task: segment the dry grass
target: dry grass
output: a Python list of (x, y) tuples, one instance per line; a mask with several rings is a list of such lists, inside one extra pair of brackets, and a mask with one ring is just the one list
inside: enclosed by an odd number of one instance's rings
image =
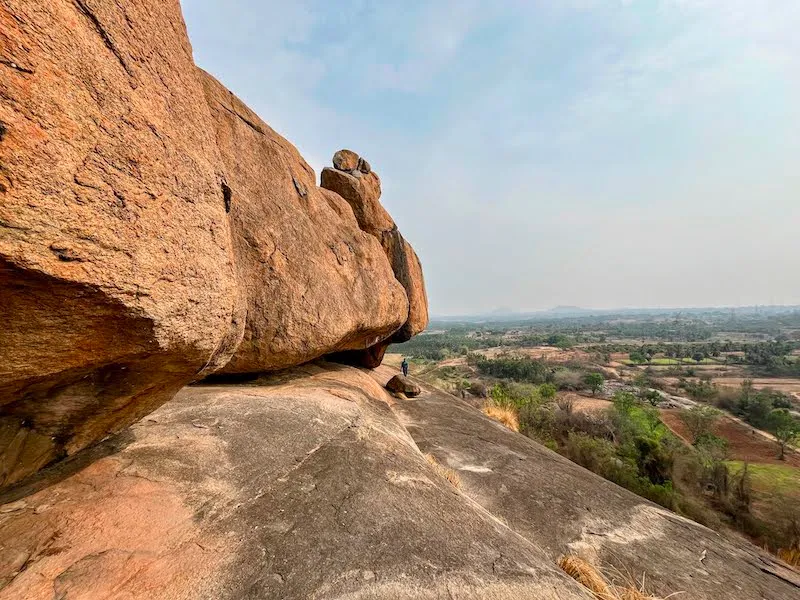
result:
[(585, 561), (575, 556), (567, 555), (561, 557), (558, 562), (559, 566), (570, 576), (592, 592), (598, 600), (611, 600), (616, 596), (612, 595), (611, 587), (597, 570)]
[(786, 563), (795, 567), (800, 567), (800, 548), (793, 548), (789, 549), (782, 549), (778, 551), (778, 556)]
[(498, 421), (506, 427), (516, 432), (519, 432), (519, 423), (518, 416), (515, 410), (494, 405), (488, 405), (483, 408), (483, 412), (489, 417)]
[(433, 468), (437, 474), (445, 479), (457, 489), (461, 489), (461, 482), (458, 473), (452, 469), (444, 466), (439, 463), (433, 455), (429, 454), (424, 454), (427, 461)]
[(561, 556), (558, 562), (561, 569), (593, 593), (597, 600), (659, 600), (644, 592), (644, 577), (641, 583), (630, 577), (626, 577), (625, 583), (621, 586), (612, 584), (593, 566), (579, 557), (572, 555)]

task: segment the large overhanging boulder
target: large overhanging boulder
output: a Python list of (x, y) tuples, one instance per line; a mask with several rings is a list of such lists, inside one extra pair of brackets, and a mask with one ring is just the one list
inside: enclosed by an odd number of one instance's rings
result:
[(57, 458), (72, 453), (133, 422), (169, 398), (207, 366), (224, 363), (233, 348), (237, 291), (223, 191), (217, 171), (220, 162), (199, 75), (195, 67), (177, 2), (134, 2), (3, 0), (0, 9), (0, 261), (0, 486), (11, 483)]
[[(369, 349), (408, 329), (409, 300), (378, 239), (361, 228), (350, 205), (336, 193), (316, 187), (315, 175), (292, 145), (279, 136), (228, 91), (194, 65), (178, 2), (74, 0), (1, 0), (0, 5), (0, 381), (0, 489), (129, 425), (172, 397), (183, 385), (221, 369), (226, 373), (258, 373), (300, 364), (328, 353)], [(355, 167), (370, 170), (362, 160)]]
[(400, 233), (394, 221), (380, 203), (381, 189), (380, 179), (366, 160), (349, 150), (340, 150), (333, 157), (333, 167), (324, 168), (321, 175), (321, 186), (335, 192), (346, 200), (352, 208), (361, 229), (379, 240), (389, 260), (396, 278), (403, 285), (409, 300), (409, 311), (403, 326), (388, 340), (382, 340), (367, 350), (341, 353), (335, 357), (345, 362), (362, 366), (375, 367), (381, 363), (386, 349), (390, 343), (407, 341), (428, 327), (428, 304), (421, 264), (414, 250)]
[(205, 75), (205, 87), (215, 126), (229, 193), (229, 207), (239, 281), (246, 298), (247, 312), (244, 339), (223, 372), (235, 373), (271, 370), (299, 364), (332, 352), (363, 349), (390, 336), (407, 321), (408, 301), (403, 287), (395, 278), (378, 240), (360, 229), (352, 210), (340, 196), (317, 187), (315, 174), (297, 150), (213, 78)]

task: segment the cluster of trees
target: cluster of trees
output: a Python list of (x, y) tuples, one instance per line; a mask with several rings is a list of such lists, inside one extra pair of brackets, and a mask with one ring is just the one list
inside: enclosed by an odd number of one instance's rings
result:
[(677, 445), (668, 430), (659, 419), (656, 411), (641, 405), (633, 394), (622, 392), (615, 395), (613, 407), (608, 412), (589, 415), (572, 411), (570, 404), (528, 404), (520, 410), (520, 427), (522, 432), (540, 441), (573, 461), (630, 490), (670, 508), (674, 507), (675, 492), (671, 479), (672, 447)]
[(503, 379), (537, 384), (554, 382), (554, 371), (544, 361), (521, 357), (501, 357), (494, 359), (490, 359), (478, 354), (469, 354), (468, 363), (476, 368), (483, 375)]
[(475, 367), (481, 375), (497, 379), (520, 383), (539, 384), (551, 384), (554, 390), (585, 391), (591, 391), (594, 395), (602, 389), (605, 379), (601, 373), (589, 370), (583, 365), (567, 365), (561, 364), (553, 366), (542, 360), (512, 356), (501, 356), (491, 359), (479, 354), (469, 354), (467, 358), (469, 364)]
[[(673, 359), (681, 363), (692, 361), (698, 363), (710, 358), (726, 363), (735, 364), (746, 364), (770, 368), (781, 368), (800, 371), (800, 364), (791, 356), (793, 351), (800, 348), (800, 341), (782, 341), (754, 342), (734, 342), (730, 341), (684, 344), (680, 343), (672, 344), (612, 344), (587, 346), (586, 350), (600, 352), (627, 352), (631, 361), (640, 364), (648, 363), (658, 355)], [(744, 353), (744, 357), (729, 353)]]
[(479, 335), (473, 334), (444, 332), (446, 333), (426, 334), (419, 335), (404, 343), (392, 346), (393, 351), (421, 358), (438, 361), (455, 356), (465, 355), (476, 350), (500, 346), (503, 342), (503, 338), (499, 335), (483, 333)]

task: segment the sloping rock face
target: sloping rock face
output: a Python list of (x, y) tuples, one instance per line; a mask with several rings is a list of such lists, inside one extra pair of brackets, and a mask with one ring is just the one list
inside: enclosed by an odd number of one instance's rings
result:
[[(393, 409), (420, 449), (459, 474), (463, 493), (508, 524), (511, 529), (544, 550), (553, 564), (563, 554), (576, 554), (600, 567), (646, 580), (649, 592), (660, 598), (681, 592), (679, 596), (699, 600), (791, 599), (800, 597), (800, 573), (743, 540), (721, 535), (658, 506), (594, 474), (529, 439), (490, 420), (472, 406), (444, 392), (423, 385), (419, 398), (394, 404)], [(371, 374), (380, 383), (397, 372), (383, 366)]]
[(366, 348), (388, 337), (404, 324), (408, 311), (408, 300), (401, 284), (396, 280), (377, 239), (361, 231), (352, 211), (340, 196), (317, 187), (315, 174), (293, 146), (275, 132), (210, 75), (203, 78), (224, 165), (239, 282), (248, 300), (244, 338), (223, 373), (259, 372), (296, 365), (333, 352)]
[(539, 547), (520, 536), (452, 486), (432, 469), (389, 407), (390, 395), (366, 374), (348, 366), (310, 365), (246, 386), (206, 386), (189, 388), (101, 450), (110, 454), (78, 472), (25, 497), (6, 497), (0, 509), (0, 597), (11, 600), (49, 600), (53, 598), (178, 600), (231, 599), (417, 599), (464, 598), (506, 600), (525, 598), (571, 600), (588, 598), (574, 581), (562, 574)]
[[(561, 554), (579, 554), (602, 569), (614, 569), (645, 581), (649, 591), (662, 598), (677, 592), (694, 600), (796, 600), (800, 575), (744, 541), (726, 538), (649, 503), (490, 420), (456, 398), (423, 386), (420, 397), (396, 403), (382, 387), (395, 372), (383, 367), (371, 373), (322, 361), (247, 384), (193, 386), (116, 438), (43, 473), (25, 488), (0, 496), (0, 599), (22, 600), (72, 598), (86, 600), (308, 599), (590, 599), (588, 594), (555, 566)], [(423, 451), (459, 473), (461, 487), (454, 487), (423, 457)]]
[(333, 166), (324, 168), (321, 175), (321, 186), (335, 192), (346, 200), (352, 208), (361, 229), (379, 240), (389, 260), (396, 278), (402, 283), (409, 299), (409, 312), (404, 324), (390, 340), (378, 344), (364, 352), (352, 352), (339, 355), (336, 359), (352, 364), (374, 368), (381, 364), (386, 349), (390, 343), (401, 343), (426, 329), (428, 322), (428, 304), (421, 264), (414, 250), (399, 232), (395, 223), (380, 203), (381, 189), (380, 179), (365, 160), (350, 150), (340, 150), (334, 155)]
[(233, 320), (237, 299), (229, 230), (217, 168), (220, 163), (199, 76), (195, 69), (177, 2), (133, 2), (2, 0), (0, 8), (0, 323), (0, 486), (17, 480), (56, 458), (71, 453), (131, 423), (167, 399), (206, 366), (224, 363), (233, 348)]
[[(286, 368), (332, 352), (368, 350), (408, 326), (409, 300), (401, 278), (396, 277), (380, 241), (360, 228), (350, 205), (336, 193), (316, 187), (314, 174), (296, 150), (220, 85), (194, 66), (178, 0), (52, 0), (0, 0), (0, 403), (0, 488), (14, 484), (47, 464), (70, 455), (126, 427), (173, 396), (184, 384), (224, 368), (225, 373), (251, 373)], [(370, 169), (356, 158), (356, 168)]]

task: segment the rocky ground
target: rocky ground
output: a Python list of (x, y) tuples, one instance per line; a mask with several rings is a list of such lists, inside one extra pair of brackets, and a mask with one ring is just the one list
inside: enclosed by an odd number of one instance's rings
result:
[[(0, 598), (171, 598), (586, 598), (582, 589), (557, 568), (557, 559), (565, 553), (582, 555), (607, 571), (644, 575), (651, 590), (663, 596), (680, 590), (690, 598), (797, 598), (799, 576), (747, 543), (730, 540), (662, 509), (594, 475), (519, 434), (508, 431), (458, 399), (420, 384), (421, 394), (413, 400), (391, 395), (382, 387), (397, 371), (384, 366), (373, 372), (322, 362), (247, 383), (192, 386), (123, 434), (63, 465), (43, 472), (35, 482), (4, 495), (0, 509)], [(459, 488), (443, 477), (425, 455), (458, 474)]]

